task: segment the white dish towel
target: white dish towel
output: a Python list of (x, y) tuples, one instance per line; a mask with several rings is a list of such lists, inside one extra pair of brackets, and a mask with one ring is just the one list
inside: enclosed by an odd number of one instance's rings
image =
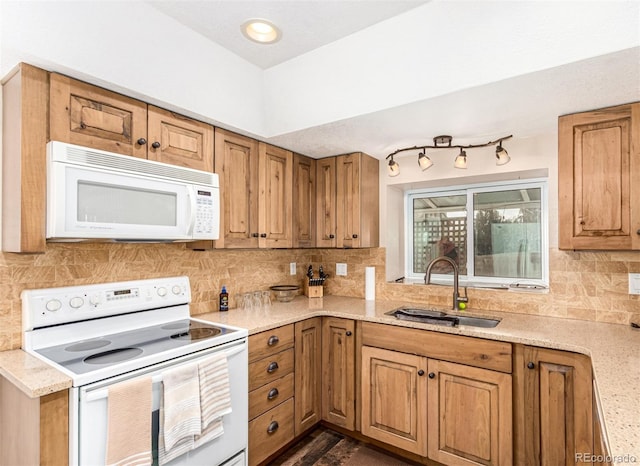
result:
[(198, 368), (200, 383), (201, 420), (202, 434), (195, 437), (195, 448), (214, 439), (224, 434), (222, 416), (231, 413), (231, 397), (228, 366), (227, 357), (223, 354), (212, 356), (199, 364)]
[(197, 364), (190, 364), (166, 371), (162, 373), (163, 383), (163, 394), (160, 411), (160, 425), (158, 453), (159, 464), (162, 465), (194, 448), (194, 435), (201, 435), (202, 427), (200, 401), (200, 390)]

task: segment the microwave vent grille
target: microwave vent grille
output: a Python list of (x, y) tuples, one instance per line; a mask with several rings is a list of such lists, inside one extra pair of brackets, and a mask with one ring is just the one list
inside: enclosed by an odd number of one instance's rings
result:
[(158, 162), (144, 160), (136, 157), (93, 151), (89, 149), (70, 146), (66, 146), (66, 161), (88, 166), (109, 168), (143, 175), (189, 182), (196, 184), (217, 186), (216, 178), (215, 174), (197, 170), (183, 168)]

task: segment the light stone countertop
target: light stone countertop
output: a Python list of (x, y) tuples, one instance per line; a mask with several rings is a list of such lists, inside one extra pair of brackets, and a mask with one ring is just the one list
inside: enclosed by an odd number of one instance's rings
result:
[(462, 327), (447, 327), (400, 320), (384, 314), (403, 305), (419, 307), (419, 305), (396, 301), (366, 301), (362, 299), (327, 295), (323, 298), (309, 298), (301, 296), (289, 303), (274, 303), (269, 311), (244, 311), (233, 309), (227, 312), (199, 315), (195, 318), (248, 328), (249, 335), (316, 316), (330, 315), (337, 317), (383, 323), (448, 333), (577, 352), (590, 356), (598, 392), (611, 456), (633, 455), (640, 463), (640, 330), (621, 325), (520, 314), (498, 312), (492, 313), (488, 312), (476, 313), (472, 309), (460, 314), (500, 318), (501, 322), (496, 328)]
[[(476, 313), (472, 309), (461, 315), (475, 315), (499, 318), (501, 322), (496, 328), (460, 327), (448, 327), (398, 320), (384, 313), (404, 305), (420, 307), (414, 304), (397, 301), (366, 301), (362, 299), (336, 296), (310, 299), (300, 295), (290, 303), (274, 303), (270, 309), (250, 312), (233, 309), (228, 312), (201, 314), (194, 318), (246, 328), (253, 334), (316, 316), (332, 316), (383, 323), (448, 333), (577, 352), (590, 356), (603, 413), (610, 453), (614, 456), (632, 455), (640, 463), (640, 331), (627, 326), (540, 316), (499, 312)], [(72, 387), (70, 378), (47, 364), (21, 350), (0, 352), (0, 373), (29, 396), (34, 398)]]

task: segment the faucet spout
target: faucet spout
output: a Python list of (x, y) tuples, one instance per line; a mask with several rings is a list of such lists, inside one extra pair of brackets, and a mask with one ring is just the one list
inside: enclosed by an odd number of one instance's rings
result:
[(462, 298), (459, 294), (459, 268), (455, 261), (449, 257), (445, 256), (438, 256), (429, 262), (426, 271), (424, 280), (426, 284), (430, 284), (432, 270), (435, 264), (439, 262), (445, 262), (449, 263), (452, 267), (454, 275), (453, 303), (452, 308), (453, 310), (457, 310), (460, 302), (468, 302), (468, 298), (466, 296)]

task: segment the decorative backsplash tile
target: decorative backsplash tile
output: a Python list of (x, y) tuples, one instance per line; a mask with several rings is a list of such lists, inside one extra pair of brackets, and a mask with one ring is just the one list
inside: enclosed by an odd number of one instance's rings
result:
[[(367, 265), (376, 267), (376, 299), (398, 300), (446, 308), (451, 305), (452, 287), (385, 283), (385, 248), (358, 249), (227, 250), (192, 251), (183, 244), (74, 244), (49, 243), (45, 254), (31, 255), (0, 253), (0, 350), (19, 348), (21, 344), (21, 290), (28, 288), (42, 288), (185, 275), (189, 276), (193, 293), (192, 315), (217, 311), (218, 294), (223, 284), (230, 292), (230, 307), (236, 307), (236, 296), (243, 292), (266, 289), (275, 284), (301, 284), (310, 263), (316, 272), (321, 264), (330, 277), (325, 284), (325, 294), (364, 298), (364, 276)], [(504, 311), (627, 324), (632, 314), (640, 312), (640, 298), (628, 295), (628, 272), (640, 272), (640, 252), (572, 252), (552, 250), (550, 256), (551, 285), (549, 294), (520, 293), (498, 290), (469, 289), (470, 310)], [(335, 276), (337, 262), (347, 264), (348, 276)], [(297, 276), (289, 276), (289, 262), (297, 262)]]

